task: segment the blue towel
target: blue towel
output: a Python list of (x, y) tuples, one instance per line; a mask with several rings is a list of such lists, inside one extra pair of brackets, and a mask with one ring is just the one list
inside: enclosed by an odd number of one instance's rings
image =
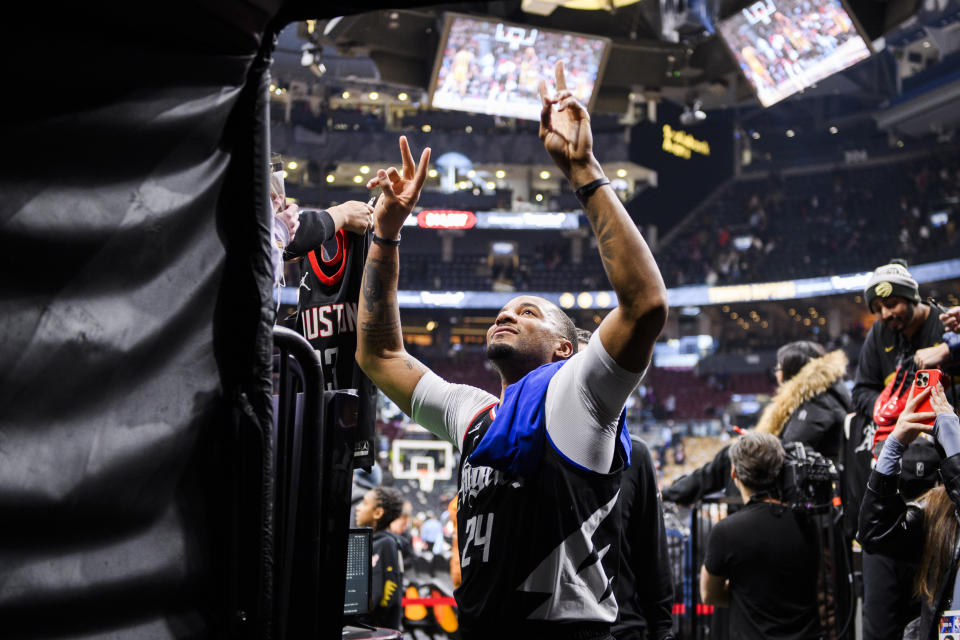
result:
[[(505, 389), (503, 402), (496, 412), (494, 420), (479, 444), (467, 458), (472, 466), (488, 466), (497, 470), (528, 477), (538, 470), (546, 438), (545, 415), (545, 404), (547, 388), (552, 377), (568, 361), (564, 361), (542, 365)], [(625, 412), (621, 412), (618, 428), (618, 440), (626, 465), (630, 464), (632, 445), (625, 423)]]

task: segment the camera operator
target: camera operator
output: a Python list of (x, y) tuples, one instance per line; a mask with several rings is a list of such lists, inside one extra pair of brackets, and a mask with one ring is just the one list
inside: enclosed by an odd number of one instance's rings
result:
[[(938, 625), (944, 613), (960, 606), (960, 583), (957, 579), (958, 551), (958, 525), (957, 510), (960, 506), (960, 422), (944, 394), (942, 386), (938, 384), (915, 396), (911, 395), (891, 435), (885, 442), (875, 467), (871, 474), (860, 512), (858, 539), (866, 550), (909, 563), (920, 563), (914, 578), (914, 591), (921, 599), (920, 619), (914, 623), (920, 625), (911, 636), (924, 640), (937, 639)], [(942, 483), (922, 496), (917, 502), (906, 503), (900, 489), (900, 464), (903, 453), (921, 433), (932, 434), (945, 453), (939, 472)], [(929, 396), (934, 411), (921, 413), (916, 411)], [(926, 424), (935, 417), (933, 426)]]
[(776, 497), (777, 481), (785, 460), (785, 452), (778, 438), (766, 433), (747, 432), (730, 446), (731, 475), (745, 503), (743, 508), (717, 523), (710, 533), (700, 579), (701, 600), (707, 605), (730, 606), (729, 636), (737, 639), (816, 638), (822, 634), (817, 597), (819, 554), (815, 531), (809, 522), (796, 514)]

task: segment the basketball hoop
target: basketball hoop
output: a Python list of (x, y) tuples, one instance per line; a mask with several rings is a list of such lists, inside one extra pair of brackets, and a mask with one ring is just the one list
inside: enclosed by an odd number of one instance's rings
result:
[(435, 480), (450, 481), (453, 476), (453, 447), (449, 442), (437, 440), (410, 440), (398, 439), (393, 441), (392, 450), (392, 472), (396, 479), (412, 480), (418, 482), (420, 489), (425, 492), (433, 492)]

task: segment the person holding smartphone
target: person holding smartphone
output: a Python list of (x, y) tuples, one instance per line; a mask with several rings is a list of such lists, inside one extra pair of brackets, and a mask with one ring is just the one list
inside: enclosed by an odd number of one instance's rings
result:
[[(867, 335), (859, 356), (852, 397), (856, 415), (850, 430), (850, 439), (859, 444), (852, 453), (848, 446), (846, 510), (852, 515), (857, 513), (864, 485), (863, 479), (869, 476), (869, 456), (858, 457), (857, 450), (863, 450), (863, 442), (870, 449), (876, 427), (873, 420), (875, 402), (885, 387), (896, 375), (899, 367), (909, 367), (917, 360), (926, 366), (930, 365), (931, 347), (941, 350), (945, 328), (938, 315), (920, 296), (918, 284), (902, 260), (895, 260), (874, 270), (864, 290), (864, 303), (878, 317)], [(912, 595), (913, 578), (917, 569), (909, 563), (887, 555), (874, 555), (867, 549), (863, 556), (863, 583), (864, 595), (863, 640), (900, 640), (905, 624), (918, 615), (919, 603)], [(905, 455), (902, 474), (897, 475), (905, 499), (915, 499), (935, 485), (938, 456), (929, 442), (918, 442)]]
[[(960, 421), (946, 397), (941, 384), (916, 392), (914, 387), (891, 435), (886, 441), (870, 478), (860, 511), (858, 539), (866, 551), (918, 566), (913, 582), (914, 591), (921, 599), (920, 616), (910, 626), (917, 625), (917, 636), (922, 640), (937, 639), (939, 625), (960, 617), (960, 584), (958, 580), (958, 545), (960, 533), (957, 511), (960, 506)], [(942, 482), (915, 501), (907, 502), (899, 489), (900, 466), (903, 453), (922, 434), (932, 435), (945, 454), (938, 473)], [(919, 411), (928, 399), (933, 411)]]

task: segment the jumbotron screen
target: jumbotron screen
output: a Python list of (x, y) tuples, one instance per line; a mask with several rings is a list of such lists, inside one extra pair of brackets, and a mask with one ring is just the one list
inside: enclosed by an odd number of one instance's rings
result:
[(719, 31), (736, 58), (738, 64), (755, 89), (759, 100), (764, 107), (768, 107), (801, 90), (870, 56), (870, 50), (858, 31), (851, 17), (838, 0), (759, 0), (719, 24)]
[(596, 87), (607, 56), (609, 39), (555, 31), (448, 13), (444, 38), (438, 53), (430, 88), (431, 107), (438, 109), (447, 109), (534, 120), (539, 120), (541, 108), (538, 87), (540, 78), (546, 78), (552, 91), (555, 61), (564, 60), (567, 87), (589, 109), (592, 105)]

